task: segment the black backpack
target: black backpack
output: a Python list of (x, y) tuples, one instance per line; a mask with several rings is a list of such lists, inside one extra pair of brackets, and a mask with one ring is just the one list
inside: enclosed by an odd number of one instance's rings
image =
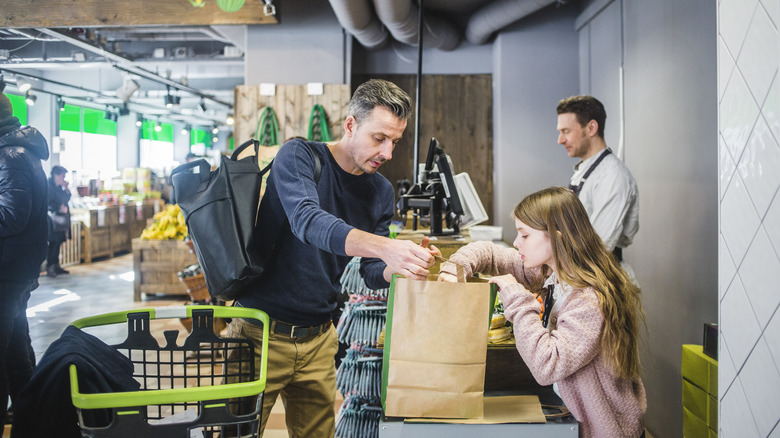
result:
[[(208, 162), (202, 159), (181, 165), (173, 170), (170, 177), (173, 190), (172, 197), (182, 210), (198, 261), (202, 269), (210, 296), (224, 300), (234, 300), (249, 285), (264, 272), (265, 262), (257, 248), (255, 233), (263, 177), (271, 168), (273, 161), (261, 170), (258, 165), (257, 156), (259, 142), (253, 139), (244, 143), (236, 149), (230, 157), (220, 156), (220, 166), (212, 172)], [(238, 161), (238, 156), (251, 145), (256, 154)], [(321, 164), (315, 151), (315, 181), (319, 180)]]

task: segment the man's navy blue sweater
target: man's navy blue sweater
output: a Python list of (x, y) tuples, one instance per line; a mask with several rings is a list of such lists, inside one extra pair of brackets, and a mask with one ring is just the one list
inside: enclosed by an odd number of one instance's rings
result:
[[(268, 177), (266, 191), (261, 202), (258, 223), (258, 238), (267, 260), (265, 273), (238, 301), (241, 306), (257, 308), (266, 312), (272, 318), (295, 325), (307, 326), (318, 325), (328, 321), (337, 304), (337, 295), (341, 289), (340, 278), (351, 257), (345, 254), (346, 235), (354, 228), (387, 237), (394, 210), (394, 191), (391, 183), (379, 173), (355, 175), (346, 172), (336, 162), (325, 143), (309, 142), (310, 148), (301, 140), (291, 140), (279, 149)], [(361, 273), (369, 288), (376, 289), (388, 287), (382, 275), (386, 265), (381, 260), (366, 258), (361, 262)], [(315, 182), (313, 153), (317, 153), (321, 163), (321, 175), (319, 181)]]

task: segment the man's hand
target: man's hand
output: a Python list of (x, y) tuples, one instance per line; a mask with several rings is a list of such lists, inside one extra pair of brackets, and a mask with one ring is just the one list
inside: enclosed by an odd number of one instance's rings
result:
[(429, 272), (428, 268), (432, 267), (436, 262), (431, 250), (416, 244), (411, 241), (405, 240), (388, 239), (389, 241), (385, 248), (382, 255), (378, 256), (387, 264), (384, 275), (386, 281), (390, 281), (392, 274), (399, 274), (411, 279), (420, 280), (426, 279)]
[(434, 246), (427, 248), (429, 242), (424, 239), (425, 247), (408, 240), (393, 239), (368, 233), (354, 228), (348, 233), (345, 245), (345, 253), (350, 256), (371, 257), (378, 258), (385, 262), (387, 266), (384, 271), (384, 279), (389, 282), (393, 274), (399, 274), (411, 279), (426, 279), (430, 269), (435, 263), (435, 255), (441, 255), (440, 251)]

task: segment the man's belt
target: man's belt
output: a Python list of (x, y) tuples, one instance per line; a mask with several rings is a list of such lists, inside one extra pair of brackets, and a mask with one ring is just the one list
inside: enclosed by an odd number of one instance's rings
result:
[(291, 337), (292, 338), (304, 338), (324, 333), (331, 325), (333, 321), (328, 321), (325, 323), (315, 326), (308, 326), (310, 327), (292, 325), (277, 320), (271, 319), (270, 328), (272, 333)]

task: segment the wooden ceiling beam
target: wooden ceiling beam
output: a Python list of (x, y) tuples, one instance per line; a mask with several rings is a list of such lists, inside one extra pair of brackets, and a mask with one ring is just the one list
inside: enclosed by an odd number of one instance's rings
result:
[(4, 0), (0, 14), (0, 27), (13, 28), (46, 27), (76, 27), (169, 25), (176, 26), (211, 25), (277, 24), (278, 20), (275, 15), (266, 16), (264, 12), (264, 2), (259, 0), (246, 0), (245, 4), (236, 12), (225, 12), (218, 7), (216, 0), (192, 1), (203, 6), (196, 7), (188, 0), (143, 0), (121, 1), (89, 0)]

